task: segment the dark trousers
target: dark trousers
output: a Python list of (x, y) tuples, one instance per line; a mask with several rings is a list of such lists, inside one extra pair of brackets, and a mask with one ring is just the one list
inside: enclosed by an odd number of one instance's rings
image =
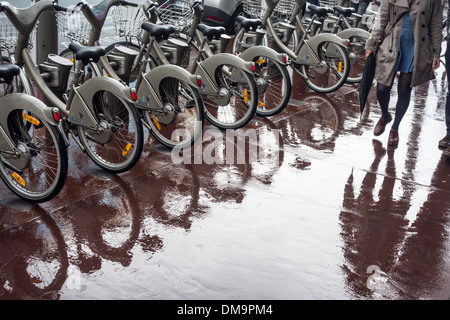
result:
[(448, 85), (448, 89), (446, 97), (445, 111), (446, 127), (447, 135), (449, 135), (450, 137), (450, 37), (448, 37), (447, 40), (447, 46), (445, 54), (446, 69)]

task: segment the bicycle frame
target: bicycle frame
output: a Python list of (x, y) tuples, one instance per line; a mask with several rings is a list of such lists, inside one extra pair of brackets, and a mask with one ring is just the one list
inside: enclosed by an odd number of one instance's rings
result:
[[(81, 6), (81, 10), (92, 28), (90, 30), (88, 42), (83, 44), (89, 46), (98, 46), (101, 44), (99, 42), (102, 29), (105, 23), (107, 15), (111, 7), (121, 5), (121, 0), (104, 0), (92, 6), (83, 0), (76, 5)], [(101, 56), (99, 62), (99, 66), (104, 69), (108, 76), (120, 81), (120, 78), (114, 70), (112, 65), (109, 62), (106, 56)]]

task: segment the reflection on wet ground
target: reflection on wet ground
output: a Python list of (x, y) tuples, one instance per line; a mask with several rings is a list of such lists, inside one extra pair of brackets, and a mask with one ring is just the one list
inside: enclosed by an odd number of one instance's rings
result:
[[(450, 295), (450, 163), (436, 146), (444, 131), (445, 75), (441, 66), (436, 80), (414, 90), (414, 99), (400, 129), (400, 144), (395, 150), (387, 146), (387, 134), (375, 138), (371, 132), (379, 116), (374, 91), (369, 97), (369, 105), (363, 115), (359, 114), (357, 86), (347, 85), (337, 92), (326, 96), (310, 92), (297, 75), (293, 74), (294, 86), (290, 104), (283, 113), (268, 119), (255, 119), (243, 130), (248, 140), (227, 145), (226, 134), (210, 127), (205, 130), (204, 140), (184, 163), (174, 163), (170, 153), (148, 137), (142, 160), (129, 172), (115, 176), (101, 172), (76, 146), (70, 148), (70, 174), (61, 194), (50, 202), (37, 206), (22, 202), (0, 184), (0, 299), (42, 299), (448, 299)], [(238, 158), (246, 150), (244, 159)]]

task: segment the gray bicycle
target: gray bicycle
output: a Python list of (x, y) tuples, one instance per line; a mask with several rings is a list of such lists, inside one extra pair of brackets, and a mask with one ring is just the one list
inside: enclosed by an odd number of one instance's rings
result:
[[(20, 72), (26, 75), (20, 78), (27, 82), (32, 81), (39, 89), (45, 99), (46, 103), (54, 113), (58, 115), (58, 125), (67, 147), (69, 143), (69, 135), (96, 165), (107, 171), (118, 173), (131, 169), (138, 161), (142, 152), (144, 139), (141, 119), (135, 107), (133, 98), (133, 91), (119, 81), (108, 77), (97, 77), (84, 81), (86, 65), (95, 70), (97, 61), (106, 53), (103, 47), (85, 47), (74, 43), (70, 47), (77, 59), (74, 79), (66, 96), (68, 76), (73, 63), (69, 60), (53, 54), (49, 55), (47, 61), (36, 66), (27, 50), (30, 36), (41, 13), (45, 11), (53, 12), (67, 10), (50, 0), (42, 0), (24, 9), (20, 9), (7, 2), (0, 2), (0, 11), (4, 12), (11, 23), (19, 33), (14, 48), (8, 51), (8, 60), (21, 68)], [(33, 89), (31, 85), (27, 84), (20, 87)]]
[[(138, 68), (133, 71), (131, 69), (135, 62), (138, 52), (122, 45), (106, 47), (107, 56), (101, 56), (92, 71), (87, 70), (87, 75), (84, 80), (103, 75), (116, 80), (129, 87), (134, 93), (136, 99), (134, 103), (142, 119), (142, 123), (159, 143), (168, 148), (184, 148), (192, 146), (201, 134), (204, 123), (204, 108), (202, 99), (198, 91), (202, 86), (202, 78), (198, 75), (193, 75), (179, 66), (171, 65), (163, 65), (156, 68), (147, 68), (148, 59), (138, 65), (143, 67), (142, 71)], [(138, 5), (122, 0), (103, 0), (93, 6), (84, 1), (79, 2), (72, 10), (71, 14), (58, 13), (58, 18), (60, 23), (61, 33), (72, 41), (72, 47), (76, 43), (91, 46), (99, 46), (101, 33), (110, 9), (118, 7), (132, 8)], [(128, 16), (121, 15), (114, 19), (115, 23), (125, 20), (140, 31), (139, 19), (135, 20)], [(59, 54), (63, 57), (73, 61), (78, 61), (70, 47)]]
[(38, 99), (25, 93), (14, 92), (21, 69), (15, 64), (0, 64), (0, 177), (11, 191), (24, 200), (34, 203), (49, 201), (59, 193), (65, 182), (68, 170), (68, 157), (64, 142), (58, 130), (58, 124), (59, 112), (49, 108)]

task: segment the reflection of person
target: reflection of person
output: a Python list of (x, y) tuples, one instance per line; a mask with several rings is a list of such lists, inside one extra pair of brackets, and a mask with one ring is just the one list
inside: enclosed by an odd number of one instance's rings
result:
[[(397, 178), (394, 154), (395, 149), (386, 150), (378, 140), (372, 140), (375, 156), (369, 170), (365, 173), (359, 188), (355, 184), (353, 170), (345, 185), (342, 209), (339, 218), (342, 229), (340, 233), (344, 243), (343, 252), (345, 261), (343, 268), (349, 288), (361, 296), (369, 297), (373, 292), (366, 285), (368, 267), (375, 264), (383, 271), (390, 270), (395, 263), (395, 250), (403, 236), (405, 219), (403, 219), (409, 207), (408, 194), (404, 194), (399, 200), (395, 199), (394, 194)], [(387, 153), (388, 157), (384, 175), (377, 174), (382, 160)], [(382, 183), (378, 184), (380, 178)], [(359, 194), (355, 192), (359, 189)]]
[[(359, 297), (370, 297), (377, 294), (385, 298), (417, 299), (430, 298), (448, 293), (448, 284), (438, 279), (446, 279), (447, 268), (442, 268), (442, 262), (447, 258), (448, 252), (447, 244), (449, 239), (446, 227), (449, 223), (448, 209), (450, 204), (450, 199), (447, 195), (450, 188), (450, 175), (447, 158), (442, 157), (437, 165), (428, 188), (431, 192), (425, 196), (415, 215), (410, 213), (415, 212), (411, 200), (418, 201), (416, 189), (424, 188), (414, 183), (414, 173), (417, 165), (414, 161), (421, 150), (410, 145), (413, 156), (405, 160), (405, 169), (397, 170), (394, 155), (395, 149), (391, 148), (385, 149), (379, 140), (372, 140), (375, 156), (369, 168), (363, 172), (361, 185), (356, 185), (361, 172), (351, 173), (344, 188), (344, 195), (341, 212), (339, 216), (343, 246), (344, 262), (342, 266), (349, 289), (356, 293)], [(378, 273), (379, 277), (372, 287), (368, 287), (368, 279), (377, 279), (372, 274), (370, 267), (375, 267), (383, 272)], [(384, 171), (379, 169), (386, 154), (388, 158)], [(402, 174), (410, 179), (402, 179), (396, 174), (398, 170)]]
[[(366, 57), (377, 52), (376, 56), (377, 66), (375, 72), (375, 79), (377, 83), (377, 98), (381, 109), (382, 115), (374, 129), (374, 133), (377, 137), (384, 132), (386, 125), (393, 120), (389, 110), (390, 95), (396, 73), (400, 73), (397, 86), (398, 97), (395, 112), (395, 118), (389, 134), (388, 144), (395, 146), (399, 143), (398, 129), (401, 121), (409, 106), (412, 88), (423, 83), (435, 78), (434, 70), (439, 67), (442, 35), (442, 0), (415, 1), (409, 9), (409, 0), (400, 0), (394, 1), (382, 0), (371, 36), (366, 43)], [(382, 44), (378, 45), (386, 30), (386, 36)], [(404, 13), (404, 14), (396, 24), (396, 19)]]
[[(443, 155), (450, 157), (450, 85), (447, 92), (445, 108), (446, 134), (444, 138), (439, 141), (439, 147), (444, 149)], [(445, 54), (446, 68), (447, 79), (447, 83), (450, 84), (450, 37), (447, 37), (447, 45)], [(447, 29), (450, 24), (450, 0), (448, 0), (448, 4), (449, 4), (448, 8), (447, 17)]]

